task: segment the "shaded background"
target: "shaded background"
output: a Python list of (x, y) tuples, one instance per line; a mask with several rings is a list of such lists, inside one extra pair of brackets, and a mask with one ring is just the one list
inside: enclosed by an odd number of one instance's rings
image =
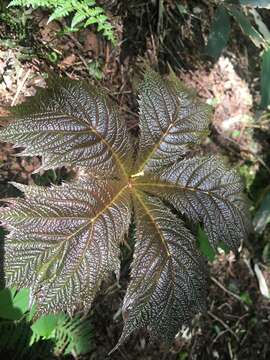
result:
[[(234, 166), (238, 168), (243, 177), (256, 227), (256, 232), (242, 250), (238, 259), (231, 253), (218, 255), (210, 265), (211, 276), (209, 296), (209, 312), (194, 319), (192, 329), (177, 337), (171, 349), (167, 349), (158, 341), (150, 343), (146, 330), (138, 332), (109, 359), (124, 360), (246, 359), (270, 359), (270, 303), (261, 285), (270, 286), (270, 227), (268, 223), (270, 216), (270, 168), (270, 133), (268, 104), (270, 100), (270, 60), (268, 56), (268, 41), (267, 24), (270, 30), (270, 10), (235, 7), (241, 14), (233, 15), (217, 1), (190, 1), (104, 0), (98, 2), (104, 9), (114, 29), (115, 45), (106, 39), (103, 32), (97, 32), (95, 26), (83, 28), (81, 24), (75, 29), (71, 29), (73, 14), (48, 23), (52, 10), (44, 8), (7, 7), (9, 1), (1, 1), (0, 29), (0, 115), (7, 115), (6, 106), (17, 104), (35, 93), (35, 86), (44, 86), (48, 71), (75, 79), (89, 79), (93, 82), (101, 82), (109, 91), (111, 97), (118, 104), (130, 130), (136, 135), (138, 128), (137, 102), (134, 86), (143, 61), (147, 61), (162, 73), (167, 73), (169, 65), (188, 87), (194, 88), (205, 101), (213, 106), (213, 119), (210, 138), (203, 144), (201, 152), (221, 153)], [(104, 360), (119, 338), (122, 330), (121, 303), (127, 286), (133, 243), (123, 246), (120, 284), (112, 277), (109, 283), (104, 285), (91, 310), (92, 335), (92, 352), (79, 358), (95, 360)], [(31, 175), (41, 162), (39, 158), (19, 158), (14, 156), (18, 150), (14, 150), (10, 144), (0, 143), (0, 194), (2, 198), (21, 195), (8, 182), (14, 181), (44, 185), (57, 184), (72, 176), (70, 168)], [(0, 229), (1, 245), (0, 254), (3, 254), (3, 231)], [(47, 358), (55, 358), (51, 353)]]

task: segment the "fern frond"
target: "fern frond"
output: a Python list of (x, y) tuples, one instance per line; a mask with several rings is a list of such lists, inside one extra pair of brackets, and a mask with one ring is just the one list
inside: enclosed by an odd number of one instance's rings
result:
[(104, 9), (96, 5), (96, 0), (47, 0), (12, 0), (8, 6), (32, 7), (34, 9), (41, 7), (53, 11), (49, 18), (49, 22), (55, 20), (63, 18), (73, 14), (73, 18), (71, 24), (71, 29), (75, 28), (75, 26), (80, 25), (84, 27), (91, 25), (97, 25), (97, 31), (102, 32), (105, 38), (106, 38), (114, 44), (115, 44), (116, 40), (113, 27), (110, 22), (108, 17), (105, 13)]
[(88, 353), (92, 347), (92, 332), (93, 332), (90, 320), (77, 315), (74, 317), (70, 317), (64, 313), (58, 313), (56, 314), (52, 314), (44, 315), (31, 326), (33, 333), (31, 339), (31, 344), (32, 346), (39, 343), (50, 341), (51, 345), (51, 353), (53, 353), (57, 356), (71, 354), (82, 355)]
[(83, 319), (78, 315), (72, 319), (66, 315), (59, 323), (54, 333), (54, 339), (55, 343), (54, 348), (54, 352), (57, 356), (61, 354), (66, 355), (72, 353), (78, 355), (82, 355), (87, 353), (91, 351), (92, 345), (92, 328), (89, 319)]

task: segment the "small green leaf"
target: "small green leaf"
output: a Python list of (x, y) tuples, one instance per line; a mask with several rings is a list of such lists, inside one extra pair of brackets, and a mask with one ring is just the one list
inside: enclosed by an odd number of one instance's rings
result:
[(176, 4), (175, 2), (176, 7), (182, 16), (183, 15), (188, 14), (189, 12), (188, 8), (187, 10), (187, 5), (183, 5), (178, 3), (177, 1)]
[(240, 298), (242, 299), (243, 303), (244, 303), (249, 306), (253, 304), (253, 302), (250, 296), (247, 292), (243, 292), (245, 293), (240, 294)]
[(236, 138), (240, 137), (241, 133), (240, 130), (234, 130), (231, 135), (233, 138)]
[(216, 334), (220, 334), (221, 330), (219, 326), (218, 325), (214, 325), (213, 328), (216, 333)]
[(227, 44), (229, 38), (230, 30), (230, 18), (229, 14), (227, 10), (224, 6), (219, 6), (216, 11), (214, 15), (214, 19), (211, 28), (206, 49), (206, 54), (213, 57), (214, 59), (218, 59), (221, 54), (222, 50), (224, 49)]
[(30, 291), (28, 288), (24, 288), (17, 292), (14, 298), (13, 303), (14, 307), (18, 308), (23, 314), (29, 310), (29, 305)]
[(262, 8), (270, 9), (270, 4), (269, 0), (240, 0), (240, 4), (243, 6), (248, 6)]
[(249, 193), (251, 191), (251, 187), (253, 184), (254, 180), (256, 176), (256, 167), (253, 165), (248, 164), (244, 164), (240, 166), (239, 165), (238, 170), (244, 181), (245, 185), (245, 187)]
[(89, 75), (97, 80), (102, 80), (104, 77), (104, 75), (102, 71), (101, 63), (98, 61), (92, 61), (88, 63), (87, 66), (89, 74)]
[(252, 42), (258, 47), (265, 47), (266, 45), (265, 39), (263, 37), (256, 29), (251, 23), (249, 19), (244, 13), (240, 11), (235, 7), (230, 7), (230, 12), (231, 14), (234, 18), (241, 28), (244, 34), (249, 37)]
[(32, 331), (41, 337), (48, 339), (49, 339), (53, 331), (57, 326), (57, 324), (59, 320), (59, 318), (65, 314), (61, 313), (59, 314), (52, 314), (44, 315), (37, 320), (31, 327)]
[(270, 191), (265, 197), (262, 202), (258, 210), (257, 211), (253, 220), (253, 224), (255, 228), (255, 231), (259, 233), (260, 234), (263, 232), (266, 226), (270, 221)]
[(51, 52), (47, 54), (48, 60), (52, 63), (57, 63), (58, 59), (58, 55), (57, 53), (52, 51), (53, 52)]
[(198, 244), (201, 251), (208, 259), (211, 263), (212, 262), (215, 260), (215, 253), (209, 242), (208, 238), (206, 234), (201, 227), (201, 226), (198, 227), (197, 238)]
[(188, 353), (185, 351), (181, 351), (178, 355), (178, 360), (184, 360), (188, 359)]
[(28, 320), (29, 322), (32, 321), (35, 315), (36, 311), (36, 306), (35, 304), (29, 309), (29, 311), (26, 315), (27, 322)]
[(13, 301), (12, 291), (10, 289), (6, 288), (1, 290), (0, 291), (0, 317), (4, 319), (13, 320), (18, 320), (22, 317), (23, 313), (20, 309), (15, 307)]
[(261, 107), (266, 108), (270, 105), (270, 47), (263, 52), (262, 58), (261, 73)]
[(263, 21), (262, 17), (257, 10), (254, 9), (256, 8), (253, 8), (248, 11), (253, 15), (253, 17), (255, 22), (257, 26), (259, 31), (267, 42), (269, 43), (270, 41), (270, 32), (265, 22)]
[(263, 250), (263, 251), (262, 255), (264, 263), (268, 265), (270, 265), (270, 243), (268, 242), (265, 246)]

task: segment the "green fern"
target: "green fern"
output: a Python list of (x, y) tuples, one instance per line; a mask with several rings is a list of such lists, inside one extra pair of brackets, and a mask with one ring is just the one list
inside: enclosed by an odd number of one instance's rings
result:
[(55, 339), (56, 339), (55, 343), (54, 350), (55, 355), (63, 354), (66, 355), (71, 353), (81, 355), (88, 353), (91, 349), (91, 345), (92, 331), (90, 323), (88, 319), (82, 321), (79, 315), (72, 319), (65, 315), (64, 315), (61, 321), (60, 321), (53, 334)]
[(83, 319), (78, 315), (73, 318), (71, 318), (64, 313), (60, 313), (56, 314), (51, 314), (43, 316), (33, 324), (31, 328), (33, 332), (31, 339), (31, 345), (41, 340), (51, 340), (53, 344), (53, 352), (56, 356), (72, 354), (81, 355), (88, 353), (91, 349), (92, 329), (89, 319)]
[(72, 31), (76, 29), (76, 26), (82, 27), (86, 27), (90, 25), (97, 25), (97, 31), (102, 33), (105, 38), (109, 40), (115, 45), (116, 41), (114, 30), (107, 16), (104, 11), (104, 9), (96, 5), (96, 0), (27, 0), (12, 0), (9, 4), (9, 6), (31, 7), (34, 9), (41, 7), (47, 9), (49, 9), (52, 13), (49, 18), (49, 22), (55, 20), (57, 20), (70, 15), (74, 15), (71, 24), (71, 29)]
[[(5, 358), (34, 360), (41, 359), (51, 359), (55, 356), (72, 354), (78, 356), (90, 352), (92, 345), (92, 335), (93, 331), (89, 319), (83, 319), (78, 315), (72, 318), (62, 312), (61, 313), (44, 315), (34, 322), (32, 321), (35, 311), (33, 307), (28, 311), (29, 297), (29, 293), (28, 289), (23, 289), (18, 292), (14, 289), (5, 289), (0, 291), (0, 304), (1, 308), (0, 317), (0, 355), (5, 355)], [(10, 357), (6, 357), (7, 353)]]

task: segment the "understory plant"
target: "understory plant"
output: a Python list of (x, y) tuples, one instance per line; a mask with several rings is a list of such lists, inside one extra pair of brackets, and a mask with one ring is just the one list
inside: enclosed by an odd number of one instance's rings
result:
[(50, 10), (52, 13), (49, 18), (49, 22), (54, 20), (58, 20), (71, 15), (73, 15), (69, 31), (78, 31), (81, 26), (85, 28), (92, 25), (97, 25), (97, 31), (102, 33), (104, 37), (111, 41), (115, 44), (116, 40), (113, 27), (110, 22), (108, 17), (105, 13), (104, 9), (96, 4), (96, 0), (13, 0), (9, 3), (9, 7), (14, 6), (26, 8), (31, 8), (35, 9), (40, 7), (41, 8)]
[(40, 89), (35, 96), (23, 104), (13, 108), (9, 124), (1, 132), (0, 139), (26, 149), (20, 154), (26, 156), (41, 155), (43, 160), (41, 168), (46, 170), (67, 165), (75, 167), (78, 172), (77, 179), (59, 186), (44, 187), (33, 185), (13, 184), (24, 193), (24, 198), (8, 199), (6, 207), (1, 208), (0, 219), (9, 232), (4, 245), (4, 267), (5, 281), (8, 286), (29, 287), (37, 309), (37, 314), (66, 310), (72, 314), (77, 310), (88, 311), (101, 284), (113, 271), (119, 278), (120, 264), (120, 245), (127, 235), (132, 224), (135, 234), (135, 246), (129, 284), (123, 302), (124, 329), (117, 347), (135, 330), (147, 326), (153, 336), (162, 337), (167, 343), (171, 342), (183, 324), (189, 324), (196, 313), (204, 311), (206, 307), (208, 273), (205, 259), (197, 247), (191, 224), (198, 223), (202, 225), (212, 247), (216, 250), (222, 242), (235, 252), (247, 235), (248, 215), (240, 177), (215, 156), (197, 156), (194, 149), (208, 133), (208, 125), (211, 114), (210, 108), (202, 103), (190, 92), (186, 91), (173, 73), (166, 79), (148, 68), (139, 89), (139, 138), (133, 138), (116, 109), (102, 90), (85, 82), (51, 78), (48, 83), (48, 89)]
[(46, 314), (37, 319), (34, 319), (35, 313), (35, 305), (29, 309), (29, 289), (23, 289), (17, 291), (13, 288), (0, 289), (0, 354), (5, 356), (5, 358), (20, 359), (51, 359), (55, 356), (66, 355), (72, 355), (75, 357), (88, 353), (92, 350), (92, 340), (93, 330), (89, 319), (81, 317), (77, 315), (72, 318), (62, 312), (54, 314)]

